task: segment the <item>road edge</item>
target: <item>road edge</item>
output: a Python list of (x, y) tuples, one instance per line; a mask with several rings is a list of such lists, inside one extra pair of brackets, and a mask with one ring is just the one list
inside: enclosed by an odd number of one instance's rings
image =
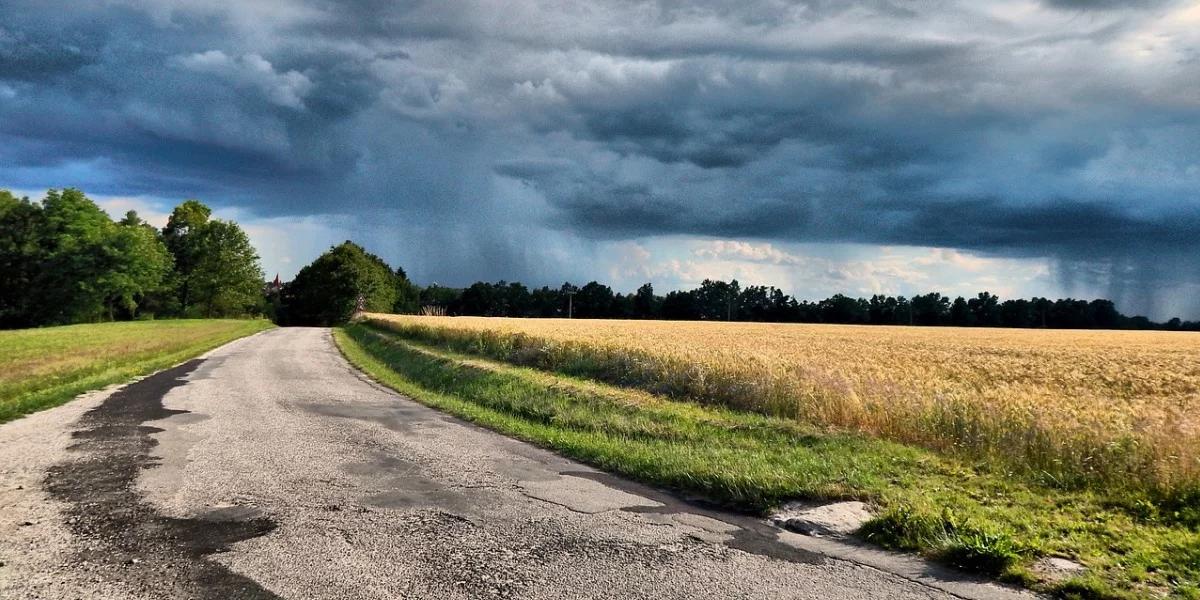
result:
[[(779, 541), (795, 548), (880, 571), (967, 600), (999, 600), (1040, 598), (1045, 597), (1031, 590), (1017, 587), (933, 562), (916, 555), (896, 552), (874, 547), (852, 539), (841, 540), (832, 538), (806, 536), (784, 529), (765, 519), (755, 519), (762, 525), (778, 532)], [(371, 371), (375, 366), (356, 361), (343, 344), (350, 343), (365, 356), (373, 361), (378, 361), (345, 333), (342, 327), (330, 328), (330, 338), (349, 367), (358, 373), (361, 378), (375, 386), (406, 399), (417, 402), (470, 426), (483, 428), (496, 434), (549, 451), (567, 460), (582, 464), (587, 464), (574, 457), (566, 456), (551, 447), (516, 438), (428, 403), (417, 397), (394, 387)], [(647, 492), (685, 504), (695, 504), (675, 492), (608, 473), (623, 489), (645, 496)], [(755, 518), (702, 506), (702, 511), (736, 520)], [(394, 372), (381, 362), (377, 367)], [(607, 473), (601, 466), (588, 466)]]
[[(0, 414), (0, 426), (23, 418), (29, 415), (58, 407), (71, 402), (84, 395), (111, 388), (116, 389), (179, 366), (190, 360), (207, 357), (211, 353), (230, 343), (249, 338), (277, 328), (274, 323), (266, 321), (267, 325), (261, 329), (210, 344), (203, 344), (198, 347), (198, 351), (182, 351), (165, 355), (170, 357), (170, 363), (165, 363), (157, 357), (125, 367), (116, 367), (111, 370), (118, 372), (110, 376), (99, 375), (99, 379), (85, 378), (64, 385), (61, 392), (54, 393), (44, 390), (39, 392), (49, 393), (49, 397), (29, 409), (19, 409), (10, 415)], [(133, 369), (134, 375), (128, 375), (122, 371)]]

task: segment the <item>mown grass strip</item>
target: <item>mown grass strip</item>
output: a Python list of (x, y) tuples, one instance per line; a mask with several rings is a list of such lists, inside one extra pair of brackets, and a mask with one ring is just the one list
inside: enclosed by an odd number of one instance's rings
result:
[(273, 327), (267, 320), (181, 320), (91, 324), (36, 329), (0, 331), (0, 423), (69, 401), (81, 393), (125, 381), (169, 367), (236, 339)]
[[(1200, 594), (1200, 532), (1149, 512), (1139, 515), (1088, 491), (1067, 491), (1028, 484), (981, 471), (924, 450), (872, 438), (812, 427), (793, 420), (669, 400), (652, 394), (472, 357), (414, 342), (359, 324), (335, 331), (335, 338), (347, 359), (379, 381), (432, 407), (632, 479), (708, 498), (738, 510), (761, 512), (789, 499), (864, 499), (879, 508), (878, 517), (860, 533), (864, 538), (888, 547), (914, 551), (961, 567), (990, 573), (1065, 597), (1129, 598), (1160, 594), (1192, 599)], [(1089, 570), (1081, 576), (1055, 580), (1031, 568), (1043, 556), (1062, 556), (1081, 561)]]

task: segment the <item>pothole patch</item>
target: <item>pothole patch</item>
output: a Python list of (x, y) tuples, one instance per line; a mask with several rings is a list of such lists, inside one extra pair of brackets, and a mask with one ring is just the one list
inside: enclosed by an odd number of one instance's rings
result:
[(73, 436), (76, 441), (69, 449), (73, 457), (48, 469), (43, 485), (52, 498), (65, 503), (66, 524), (81, 545), (71, 567), (86, 565), (103, 578), (117, 581), (156, 597), (182, 597), (200, 600), (279, 600), (275, 594), (207, 556), (228, 551), (233, 544), (270, 533), (276, 524), (254, 510), (225, 505), (199, 517), (177, 518), (164, 515), (141, 495), (137, 485), (140, 473), (161, 463), (152, 453), (158, 443), (154, 436), (163, 430), (145, 424), (186, 412), (163, 408), (162, 398), (168, 391), (186, 383), (184, 378), (203, 361), (197, 359), (151, 376), (114, 392), (100, 405), (81, 416)]
[(1061, 581), (1083, 573), (1088, 569), (1083, 565), (1073, 560), (1061, 557), (1043, 557), (1033, 563), (1032, 570), (1036, 573), (1044, 580), (1053, 582)]
[(796, 502), (786, 504), (769, 516), (769, 520), (775, 525), (803, 535), (844, 537), (853, 534), (874, 516), (866, 503), (855, 501), (844, 501), (827, 504), (819, 504)]

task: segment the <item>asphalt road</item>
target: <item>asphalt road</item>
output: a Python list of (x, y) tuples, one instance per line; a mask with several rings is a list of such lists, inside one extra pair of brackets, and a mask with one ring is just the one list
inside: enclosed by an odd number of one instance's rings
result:
[(67, 405), (0, 426), (0, 598), (190, 598), (212, 600), (231, 598), (343, 599), (348, 598), (1002, 598), (1019, 596), (1006, 588), (962, 578), (922, 562), (841, 542), (783, 532), (757, 519), (710, 510), (622, 480), (436, 412), (374, 384), (348, 365), (334, 347), (328, 329), (277, 329), (235, 342), (196, 360), (122, 388), (89, 394)]

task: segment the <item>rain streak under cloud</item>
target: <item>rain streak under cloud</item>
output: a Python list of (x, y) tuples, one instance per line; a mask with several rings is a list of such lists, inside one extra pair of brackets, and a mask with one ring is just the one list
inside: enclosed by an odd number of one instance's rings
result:
[(515, 279), (538, 285), (599, 279), (625, 291), (648, 279), (664, 290), (714, 277), (777, 285), (800, 296), (926, 292), (1111, 296), (1126, 312), (1200, 317), (1200, 7), (1193, 2), (967, 1), (522, 2), (116, 0), (100, 3), (11, 0), (0, 6), (0, 186), (37, 196), (50, 186), (80, 186), (113, 210), (137, 209), (154, 217), (184, 197), (200, 198), (247, 225), (269, 269), (288, 276), (333, 242), (352, 237), (405, 268), (422, 283)]

